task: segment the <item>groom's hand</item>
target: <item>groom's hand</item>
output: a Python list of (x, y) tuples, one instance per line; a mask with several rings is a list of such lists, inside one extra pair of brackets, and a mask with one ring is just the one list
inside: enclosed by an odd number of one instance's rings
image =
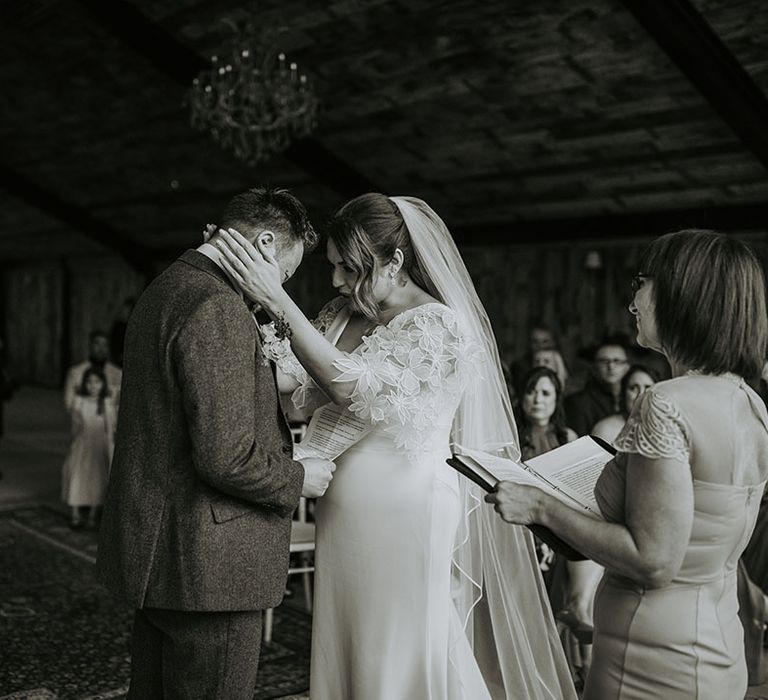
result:
[(329, 460), (317, 458), (305, 458), (300, 461), (305, 469), (304, 482), (301, 496), (309, 498), (316, 498), (322, 496), (325, 492), (331, 480), (336, 467), (335, 463)]

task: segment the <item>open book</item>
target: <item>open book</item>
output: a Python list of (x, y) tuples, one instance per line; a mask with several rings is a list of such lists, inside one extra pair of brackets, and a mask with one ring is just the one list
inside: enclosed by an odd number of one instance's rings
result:
[[(536, 486), (571, 507), (599, 520), (603, 519), (594, 496), (595, 484), (605, 465), (615, 456), (616, 451), (610, 444), (595, 436), (585, 436), (524, 462), (518, 462), (481, 451), (463, 450), (463, 454), (455, 454), (446, 462), (486, 491), (492, 491), (499, 481), (509, 481)], [(570, 559), (584, 559), (581, 555), (547, 529), (534, 525), (530, 529), (555, 550)]]

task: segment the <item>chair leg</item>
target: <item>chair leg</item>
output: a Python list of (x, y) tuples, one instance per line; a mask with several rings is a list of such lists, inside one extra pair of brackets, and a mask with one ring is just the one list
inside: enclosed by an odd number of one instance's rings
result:
[(270, 643), (272, 640), (273, 614), (273, 609), (270, 608), (264, 611), (263, 628), (263, 643)]
[(313, 600), (312, 581), (310, 572), (304, 572), (303, 575), (303, 584), (305, 600), (305, 605), (308, 612), (312, 612), (313, 608)]

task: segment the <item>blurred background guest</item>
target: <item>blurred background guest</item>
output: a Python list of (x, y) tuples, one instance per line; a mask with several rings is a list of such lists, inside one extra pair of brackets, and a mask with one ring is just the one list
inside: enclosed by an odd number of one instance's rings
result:
[(94, 369), (105, 378), (109, 395), (115, 403), (119, 402), (120, 385), (122, 380), (122, 369), (109, 361), (110, 349), (108, 338), (106, 333), (100, 330), (93, 330), (89, 335), (89, 352), (88, 359), (73, 366), (68, 370), (65, 382), (64, 393), (64, 404), (68, 411), (72, 411), (72, 405), (80, 387), (81, 387), (85, 373), (88, 369)]
[(89, 367), (85, 371), (69, 407), (72, 441), (62, 469), (62, 499), (71, 509), (70, 527), (77, 528), (82, 527), (81, 509), (88, 509), (87, 527), (95, 529), (104, 500), (114, 444), (114, 432), (116, 424), (116, 406), (110, 395), (105, 375), (95, 367)]
[(566, 426), (563, 405), (562, 386), (556, 372), (549, 367), (540, 366), (531, 368), (523, 378), (518, 390), (519, 394), (517, 415), (520, 419), (519, 429), (522, 458), (525, 460), (542, 454), (561, 445), (576, 439), (576, 433)]
[(612, 444), (626, 423), (636, 399), (648, 388), (659, 381), (656, 371), (641, 364), (631, 365), (620, 381), (620, 394), (621, 408), (620, 412), (611, 415), (598, 421), (591, 429), (590, 433)]
[(568, 396), (565, 402), (566, 419), (570, 427), (579, 435), (586, 435), (598, 421), (610, 415), (618, 413), (622, 410), (620, 394), (621, 388), (621, 381), (629, 366), (625, 338), (618, 336), (611, 336), (604, 339), (598, 344), (591, 355), (591, 374), (582, 390)]

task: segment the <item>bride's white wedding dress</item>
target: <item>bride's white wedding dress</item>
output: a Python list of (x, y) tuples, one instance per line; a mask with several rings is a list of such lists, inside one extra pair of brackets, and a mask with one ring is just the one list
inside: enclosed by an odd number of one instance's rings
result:
[[(453, 549), (462, 512), (457, 473), (447, 465), (452, 421), (466, 383), (479, 376), (473, 347), (460, 336), (453, 312), (442, 304), (433, 303), (405, 311), (365, 338), (359, 347), (338, 365), (340, 381), (356, 381), (350, 410), (374, 424), (374, 429), (336, 460), (337, 468), (330, 486), (316, 506), (316, 564), (310, 695), (313, 700), (481, 700), (491, 697), (476, 662), (451, 594)], [(284, 354), (277, 364), (303, 382), (295, 395), (299, 403), (316, 407), (328, 401), (291, 355)], [(351, 316), (342, 298), (327, 305), (316, 324), (330, 341), (336, 344)]]

